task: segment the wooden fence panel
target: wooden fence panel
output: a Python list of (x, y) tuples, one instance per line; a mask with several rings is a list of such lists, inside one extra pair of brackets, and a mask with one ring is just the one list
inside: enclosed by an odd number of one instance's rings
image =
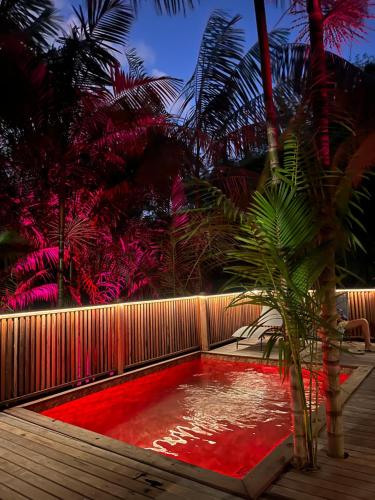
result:
[(238, 328), (251, 324), (260, 314), (261, 307), (254, 305), (246, 305), (242, 306), (228, 307), (236, 294), (229, 294), (231, 295), (213, 296), (207, 296), (208, 323), (209, 343), (211, 345), (230, 339), (232, 335)]
[[(93, 380), (97, 375), (110, 372), (122, 372), (126, 367), (180, 353), (207, 345), (211, 345), (228, 340), (237, 328), (251, 323), (260, 314), (260, 307), (251, 305), (227, 308), (234, 295), (189, 297), (185, 298), (48, 311), (13, 314), (0, 316), (0, 402), (13, 399), (84, 380)], [(375, 291), (369, 290), (348, 290), (349, 304), (349, 314), (351, 318), (364, 317), (369, 320), (372, 334), (375, 335)]]
[(185, 351), (199, 346), (197, 331), (196, 297), (183, 299), (155, 301), (122, 305), (124, 313), (124, 324), (122, 332), (124, 339), (118, 343), (122, 345), (125, 366), (129, 366)]

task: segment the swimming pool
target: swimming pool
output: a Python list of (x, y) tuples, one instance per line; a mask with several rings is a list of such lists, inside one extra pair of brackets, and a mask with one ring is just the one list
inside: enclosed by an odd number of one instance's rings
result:
[(42, 414), (154, 452), (235, 478), (242, 478), (291, 433), (291, 420), (289, 408), (289, 386), (280, 379), (278, 367), (255, 362), (229, 361), (207, 357), (195, 357), (180, 364), (176, 364), (105, 389), (42, 411)]

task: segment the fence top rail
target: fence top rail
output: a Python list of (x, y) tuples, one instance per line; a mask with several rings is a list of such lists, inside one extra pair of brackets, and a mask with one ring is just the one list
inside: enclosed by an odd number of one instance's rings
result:
[(35, 311), (29, 311), (10, 313), (0, 315), (0, 320), (3, 319), (32, 316), (73, 312), (101, 309), (116, 308), (116, 307), (125, 306), (129, 307), (144, 304), (161, 303), (181, 301), (189, 301), (204, 297), (205, 298), (209, 298), (233, 296), (238, 295), (238, 292), (234, 293), (209, 295), (195, 295), (180, 297), (157, 299), (138, 301), (134, 301), (95, 305), (81, 306), (56, 309), (39, 310)]
[[(195, 300), (199, 298), (221, 298), (239, 295), (241, 292), (236, 292), (232, 293), (207, 295), (203, 294), (180, 297), (148, 300), (141, 301), (113, 303), (109, 304), (93, 305), (55, 309), (9, 313), (5, 314), (0, 314), (0, 320), (25, 317), (74, 312), (115, 308), (122, 306), (129, 307), (144, 304), (161, 303), (170, 302)], [(350, 292), (355, 292), (359, 293), (364, 292), (375, 292), (375, 288), (366, 288), (361, 289), (337, 289), (337, 292), (345, 293)], [(261, 292), (259, 290), (254, 290), (247, 292), (256, 294)]]

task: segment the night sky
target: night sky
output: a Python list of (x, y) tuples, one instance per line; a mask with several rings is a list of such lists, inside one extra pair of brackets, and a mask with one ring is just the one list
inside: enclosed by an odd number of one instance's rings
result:
[[(189, 78), (193, 71), (196, 61), (202, 34), (210, 14), (214, 9), (222, 9), (234, 15), (239, 13), (242, 17), (241, 26), (245, 30), (248, 47), (256, 41), (256, 31), (252, 0), (201, 0), (201, 4), (193, 11), (189, 12), (186, 18), (182, 15), (172, 17), (156, 15), (152, 1), (148, 0), (141, 8), (137, 19), (134, 23), (129, 42), (131, 46), (135, 47), (138, 53), (145, 61), (147, 70), (156, 76), (165, 74), (184, 79)], [(359, 41), (343, 48), (343, 55), (352, 61), (356, 55), (366, 53), (370, 55), (375, 55), (375, 22), (371, 20), (369, 33), (365, 41)], [(284, 9), (272, 7), (268, 5), (267, 10), (269, 31), (275, 27), (290, 27), (290, 19), (283, 17)], [(79, 4), (80, 0), (54, 0), (66, 20), (72, 19), (72, 4)], [(291, 34), (291, 42), (295, 35)]]

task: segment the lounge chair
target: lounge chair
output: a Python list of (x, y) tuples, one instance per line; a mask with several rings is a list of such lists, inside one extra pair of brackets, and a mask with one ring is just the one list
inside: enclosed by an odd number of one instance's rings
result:
[(253, 346), (259, 343), (262, 344), (265, 335), (273, 333), (277, 331), (281, 331), (283, 326), (283, 321), (279, 312), (268, 307), (263, 306), (261, 313), (261, 319), (258, 326), (243, 326), (236, 330), (232, 336), (236, 340), (237, 346), (242, 345)]

